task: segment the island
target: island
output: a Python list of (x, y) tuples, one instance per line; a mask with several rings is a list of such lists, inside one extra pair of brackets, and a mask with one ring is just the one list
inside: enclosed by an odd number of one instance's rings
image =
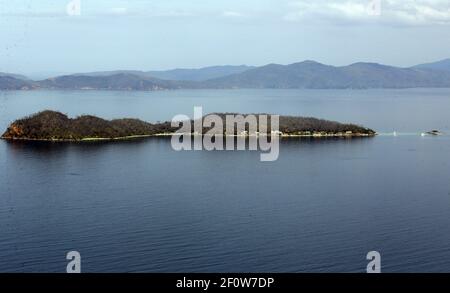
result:
[[(171, 122), (151, 123), (136, 119), (122, 119), (106, 120), (95, 116), (87, 115), (71, 118), (60, 112), (46, 110), (27, 117), (14, 121), (0, 137), (9, 140), (31, 140), (54, 141), (84, 141), (107, 140), (121, 140), (157, 136), (174, 136), (179, 127), (172, 127)], [(226, 125), (223, 126), (225, 135), (247, 136), (254, 135), (276, 135), (284, 137), (370, 137), (377, 134), (374, 130), (353, 124), (347, 124), (320, 119), (307, 117), (279, 116), (279, 130), (275, 131), (268, 129), (264, 133), (259, 130), (253, 133), (247, 130), (236, 133), (226, 133), (225, 129)], [(192, 131), (191, 135), (206, 135), (211, 128), (203, 127), (201, 133)], [(231, 113), (216, 113), (221, 117), (228, 115), (240, 115)], [(190, 119), (190, 124), (194, 125), (195, 121)], [(243, 118), (250, 114), (242, 114)]]

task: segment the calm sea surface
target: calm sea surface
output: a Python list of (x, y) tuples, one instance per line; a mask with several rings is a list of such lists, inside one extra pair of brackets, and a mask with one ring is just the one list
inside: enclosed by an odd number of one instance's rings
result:
[[(81, 252), (83, 272), (365, 272), (367, 252), (374, 250), (381, 252), (383, 272), (450, 272), (450, 135), (421, 137), (420, 132), (437, 129), (450, 134), (450, 90), (436, 89), (410, 90), (327, 91), (315, 90), (250, 90), (139, 92), (57, 91), (0, 92), (0, 132), (15, 119), (43, 109), (59, 110), (70, 115), (91, 114), (106, 118), (134, 117), (153, 122), (171, 119), (176, 114), (193, 115), (193, 106), (203, 106), (204, 113), (213, 112), (271, 113), (310, 116), (360, 124), (374, 129), (383, 135), (365, 139), (286, 139), (281, 142), (279, 159), (274, 162), (260, 162), (258, 152), (240, 151), (218, 151), (174, 152), (168, 139), (149, 139), (110, 143), (33, 143), (0, 141), (0, 272), (66, 272), (66, 252), (73, 250)], [(397, 131), (398, 137), (388, 134)]]

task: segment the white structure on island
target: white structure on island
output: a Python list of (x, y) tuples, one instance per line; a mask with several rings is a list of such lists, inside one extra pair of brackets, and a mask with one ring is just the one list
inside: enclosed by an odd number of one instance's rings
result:
[(271, 131), (271, 135), (275, 135), (280, 136), (284, 134), (280, 131), (278, 130), (277, 130), (275, 131)]

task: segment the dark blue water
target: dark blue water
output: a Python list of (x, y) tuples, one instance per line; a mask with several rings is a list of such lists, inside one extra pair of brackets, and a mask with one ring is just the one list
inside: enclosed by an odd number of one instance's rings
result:
[[(0, 95), (2, 129), (11, 120), (39, 109), (50, 108), (72, 114), (87, 113), (108, 117), (140, 117), (151, 121), (169, 119), (174, 114), (192, 112), (192, 103), (214, 111), (223, 106), (223, 111), (296, 113), (361, 123), (380, 131), (398, 130), (399, 136), (381, 136), (365, 139), (291, 139), (282, 141), (279, 159), (274, 162), (260, 162), (258, 152), (236, 151), (220, 151), (174, 152), (167, 138), (111, 143), (32, 143), (0, 141), (0, 272), (64, 272), (66, 267), (65, 254), (71, 250), (80, 251), (82, 258), (82, 270), (86, 272), (347, 272), (365, 272), (367, 251), (378, 250), (382, 257), (382, 272), (450, 272), (450, 136), (420, 137), (420, 131), (437, 128), (445, 131), (449, 126), (450, 90), (409, 90), (396, 91), (202, 91), (196, 99), (193, 92), (136, 93), (96, 92), (13, 92)], [(257, 104), (257, 96), (262, 96), (262, 102)]]
[(354, 122), (369, 126), (380, 132), (390, 132), (394, 131), (407, 132), (425, 131), (436, 128), (450, 133), (450, 121), (448, 113), (450, 106), (450, 89), (408, 89), (404, 90), (191, 90), (144, 92), (110, 91), (34, 91), (0, 92), (0, 124), (1, 130), (17, 118), (45, 109), (57, 110), (72, 115), (91, 114), (106, 118), (122, 118), (126, 116), (138, 118), (151, 122), (171, 120), (176, 114), (186, 114), (193, 116), (193, 106), (203, 106), (204, 113), (221, 112), (262, 113), (309, 116), (346, 122)]

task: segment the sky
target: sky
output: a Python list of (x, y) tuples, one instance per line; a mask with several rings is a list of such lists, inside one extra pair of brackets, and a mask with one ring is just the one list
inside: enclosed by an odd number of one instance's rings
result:
[(288, 64), (305, 60), (314, 60), (322, 63), (339, 66), (361, 61), (379, 63), (406, 67), (421, 63), (450, 58), (450, 0), (255, 0), (27, 0), (0, 0), (0, 72), (10, 72), (37, 76), (39, 75), (124, 69), (145, 70), (160, 70), (176, 68), (196, 68), (214, 65), (262, 65), (271, 63)]

